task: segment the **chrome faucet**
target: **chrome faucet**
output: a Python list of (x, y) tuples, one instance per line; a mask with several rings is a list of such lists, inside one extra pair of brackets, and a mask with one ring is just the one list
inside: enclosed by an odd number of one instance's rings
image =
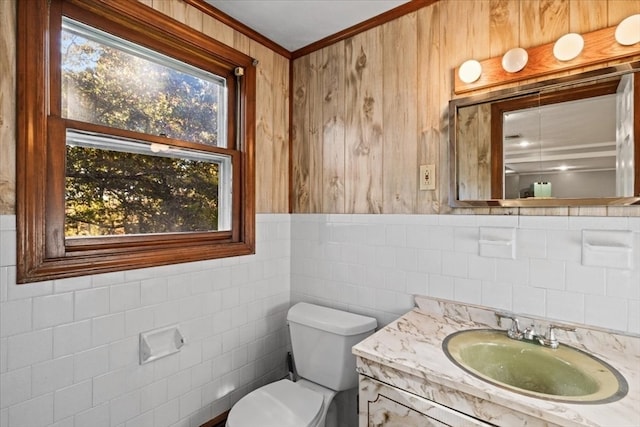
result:
[(541, 345), (554, 349), (558, 348), (559, 344), (554, 331), (557, 329), (568, 331), (575, 331), (575, 328), (571, 327), (554, 324), (549, 324), (546, 335), (540, 335), (536, 332), (534, 324), (532, 324), (523, 330), (520, 330), (519, 322), (515, 315), (509, 313), (495, 312), (495, 314), (498, 320), (498, 325), (501, 325), (501, 320), (506, 318), (511, 320), (511, 325), (506, 331), (509, 338), (517, 340), (523, 340), (537, 342)]

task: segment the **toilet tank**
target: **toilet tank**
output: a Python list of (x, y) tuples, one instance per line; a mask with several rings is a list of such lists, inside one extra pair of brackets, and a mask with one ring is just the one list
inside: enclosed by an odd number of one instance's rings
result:
[(356, 358), (350, 350), (353, 346), (374, 332), (377, 325), (377, 319), (307, 303), (299, 303), (290, 308), (287, 318), (289, 325), (294, 360), (298, 374), (303, 378), (337, 391), (347, 390), (357, 386)]

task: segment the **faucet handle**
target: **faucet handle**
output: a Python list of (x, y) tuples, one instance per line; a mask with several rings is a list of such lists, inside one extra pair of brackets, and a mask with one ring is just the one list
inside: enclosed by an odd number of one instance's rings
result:
[(520, 329), (518, 319), (513, 314), (498, 312), (494, 313), (498, 319), (498, 323), (501, 327), (501, 319), (506, 318), (510, 319), (512, 321), (510, 327), (507, 331), (507, 334), (509, 338), (520, 340), (523, 338), (523, 333)]
[(546, 345), (554, 349), (558, 347), (559, 343), (555, 335), (555, 329), (558, 329), (568, 331), (573, 331), (577, 330), (573, 327), (570, 327), (561, 325), (553, 324), (549, 324), (548, 329), (546, 336), (541, 339), (541, 344)]
[(555, 337), (554, 329), (558, 329), (572, 332), (576, 330), (575, 327), (566, 326), (554, 324), (549, 324), (548, 329), (548, 336), (551, 337)]

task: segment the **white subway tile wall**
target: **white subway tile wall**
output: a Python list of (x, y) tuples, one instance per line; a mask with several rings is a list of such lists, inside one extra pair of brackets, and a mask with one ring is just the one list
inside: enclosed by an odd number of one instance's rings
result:
[[(20, 285), (16, 285), (16, 231), (15, 216), (0, 216), (0, 427), (32, 427), (45, 426), (68, 427), (196, 427), (227, 409), (247, 392), (286, 375), (286, 353), (289, 345), (285, 319), (290, 300), (290, 215), (257, 215), (256, 255)], [(171, 324), (179, 324), (187, 342), (181, 352), (141, 367), (138, 363), (138, 333)]]
[[(480, 304), (495, 308), (640, 334), (640, 217), (597, 218), (569, 217), (434, 215), (261, 215), (257, 217), (257, 255), (21, 285), (15, 285), (15, 216), (0, 216), (0, 427), (50, 426), (63, 427), (195, 427), (231, 407), (244, 393), (286, 374), (285, 354), (289, 347), (285, 312), (293, 302), (307, 301), (376, 317), (382, 326), (412, 308), (414, 293)], [(630, 230), (634, 233), (634, 264), (631, 270), (583, 266), (581, 262), (581, 234), (583, 229)], [(146, 365), (138, 365), (138, 333), (152, 329), (178, 323), (186, 339), (184, 351)], [(478, 256), (479, 227), (516, 227), (516, 260)], [(350, 413), (347, 425), (354, 425), (355, 396), (338, 399), (340, 414)]]
[[(413, 307), (412, 294), (420, 294), (489, 306), (505, 310), (636, 333), (640, 333), (638, 308), (640, 297), (640, 218), (635, 217), (511, 216), (438, 215), (291, 215), (291, 302), (304, 300), (373, 316), (384, 325)], [(581, 265), (582, 229), (612, 230), (631, 230), (634, 237), (633, 270), (585, 266)], [(516, 229), (517, 250), (515, 260), (479, 256), (480, 227), (512, 227)], [(346, 271), (354, 274), (337, 274)]]

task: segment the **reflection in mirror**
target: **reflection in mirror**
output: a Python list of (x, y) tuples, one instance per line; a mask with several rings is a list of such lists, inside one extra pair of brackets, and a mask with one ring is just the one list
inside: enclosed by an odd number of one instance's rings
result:
[(489, 96), (484, 99), (458, 99), (451, 102), (452, 146), (452, 168), (453, 178), (451, 204), (455, 206), (491, 205), (514, 206), (546, 206), (640, 204), (640, 143), (638, 136), (640, 132), (640, 74), (635, 67), (629, 65), (627, 73), (616, 69), (607, 75), (591, 76), (585, 80), (558, 83), (499, 96)]
[[(625, 181), (629, 174), (620, 173), (629, 169), (628, 164), (633, 161), (633, 147), (629, 150), (629, 133), (616, 142), (616, 124), (621, 123), (622, 128), (628, 128), (624, 122), (630, 119), (627, 110), (616, 110), (616, 98), (628, 96), (624, 89), (633, 87), (626, 84), (633, 75), (625, 75), (590, 85), (586, 88), (561, 90), (545, 94), (541, 93), (511, 101), (498, 102), (493, 105), (493, 111), (500, 112), (491, 118), (500, 121), (493, 128), (502, 131), (492, 134), (492, 144), (502, 144), (504, 169), (497, 164), (497, 172), (504, 177), (503, 186), (491, 190), (495, 198), (515, 199), (533, 197), (548, 197), (571, 198), (633, 196), (633, 179), (630, 186)], [(620, 153), (631, 154), (631, 158), (616, 161), (617, 145), (621, 148)]]

